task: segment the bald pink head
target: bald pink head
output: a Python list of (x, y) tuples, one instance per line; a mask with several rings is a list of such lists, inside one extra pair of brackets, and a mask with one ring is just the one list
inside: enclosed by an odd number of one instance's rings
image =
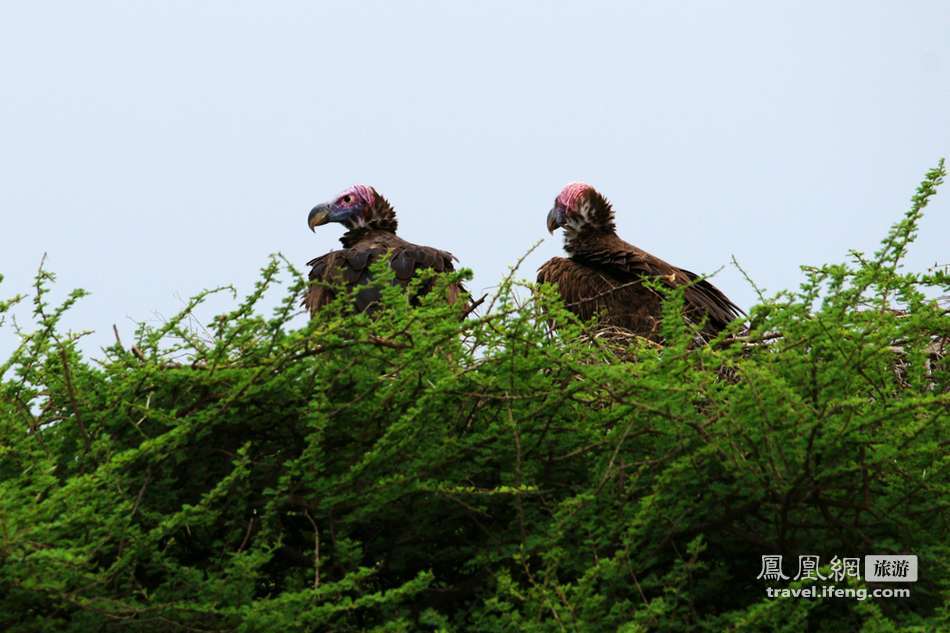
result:
[(376, 192), (372, 187), (362, 184), (356, 184), (342, 191), (337, 198), (336, 202), (339, 206), (346, 207), (358, 205), (369, 207), (376, 203)]
[(396, 222), (393, 210), (382, 196), (378, 195), (374, 188), (363, 184), (356, 184), (344, 190), (330, 202), (320, 204), (313, 208), (308, 216), (308, 225), (312, 231), (315, 227), (328, 223), (341, 223), (349, 229), (370, 226), (374, 226), (395, 232)]
[(563, 188), (556, 198), (556, 203), (568, 210), (576, 210), (576, 204), (586, 192), (593, 190), (593, 187), (583, 182), (571, 182)]
[(551, 232), (559, 228), (565, 228), (565, 239), (569, 241), (580, 232), (599, 231), (614, 232), (613, 212), (609, 201), (588, 184), (581, 182), (571, 182), (562, 189), (556, 198), (554, 207), (550, 211), (547, 218), (547, 228)]

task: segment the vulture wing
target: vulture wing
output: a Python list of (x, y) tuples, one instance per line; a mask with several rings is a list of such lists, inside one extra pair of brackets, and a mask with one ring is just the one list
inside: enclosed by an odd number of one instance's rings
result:
[(623, 282), (608, 273), (570, 259), (556, 257), (551, 259), (538, 269), (537, 283), (549, 283), (557, 286), (565, 305), (582, 320), (588, 320), (599, 313), (605, 313), (609, 317), (628, 313), (638, 308), (636, 304), (631, 305), (628, 300), (632, 298), (624, 286)]
[(741, 315), (745, 315), (744, 311), (735, 304), (721, 291), (705, 279), (699, 279), (699, 275), (684, 269), (678, 269), (687, 276), (692, 284), (686, 291), (686, 298), (690, 305), (700, 307), (708, 316), (710, 325), (715, 327), (716, 332), (720, 331)]
[[(350, 287), (364, 286), (356, 296), (356, 307), (359, 312), (369, 309), (381, 300), (379, 289), (368, 285), (371, 280), (370, 266), (381, 257), (390, 254), (390, 264), (395, 273), (396, 282), (405, 287), (418, 269), (430, 269), (440, 272), (454, 271), (453, 256), (448, 252), (399, 240), (394, 243), (359, 243), (348, 249), (334, 251), (310, 261), (310, 288), (303, 303), (313, 315), (335, 297), (334, 287), (342, 283)], [(449, 290), (448, 300), (453, 303), (464, 290), (459, 284), (453, 284)], [(433, 282), (429, 282), (422, 288), (420, 294), (424, 294), (430, 290)]]
[(605, 313), (605, 322), (629, 329), (641, 335), (655, 338), (663, 299), (654, 291), (641, 283), (644, 278), (654, 278), (670, 287), (689, 285), (685, 292), (686, 310), (689, 318), (697, 322), (706, 319), (706, 334), (714, 335), (741, 314), (741, 310), (708, 281), (699, 279), (694, 273), (676, 267), (613, 236), (595, 247), (576, 254), (571, 259), (554, 258), (539, 269), (538, 281), (557, 284), (566, 305), (582, 319), (586, 320), (599, 312)]
[(575, 260), (556, 257), (545, 263), (539, 270), (537, 282), (556, 284), (566, 307), (584, 321), (600, 314), (601, 323), (622, 328), (654, 340), (659, 339), (659, 318), (663, 299), (657, 292), (643, 285), (641, 277), (633, 277), (620, 271), (592, 265)]

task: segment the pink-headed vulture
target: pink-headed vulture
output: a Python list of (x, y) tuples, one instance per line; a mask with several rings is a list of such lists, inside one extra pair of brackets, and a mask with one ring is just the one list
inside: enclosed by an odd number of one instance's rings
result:
[[(396, 235), (397, 221), (392, 205), (372, 187), (365, 185), (355, 185), (348, 188), (331, 201), (315, 206), (308, 215), (308, 226), (311, 230), (328, 223), (340, 223), (347, 229), (340, 239), (344, 248), (330, 252), (308, 262), (310, 286), (303, 302), (312, 315), (333, 300), (336, 288), (342, 284), (348, 287), (364, 286), (355, 297), (356, 308), (360, 311), (370, 310), (381, 301), (379, 288), (367, 284), (371, 281), (370, 265), (380, 257), (388, 256), (395, 275), (395, 282), (405, 287), (418, 269), (431, 269), (437, 272), (454, 271), (453, 261), (457, 259), (449, 252), (408, 242)], [(447, 288), (447, 300), (452, 304), (466, 295), (463, 288), (456, 283)], [(432, 280), (419, 289), (423, 294), (432, 288)]]
[(547, 229), (552, 233), (560, 227), (564, 232), (564, 246), (569, 258), (555, 257), (539, 267), (537, 281), (556, 285), (566, 306), (583, 321), (600, 314), (600, 323), (624, 329), (654, 341), (661, 341), (660, 324), (663, 295), (644, 284), (643, 280), (652, 279), (671, 288), (684, 286), (686, 318), (692, 323), (702, 323), (702, 333), (705, 339), (712, 338), (743, 312), (724, 294), (708, 281), (687, 270), (676, 267), (620, 238), (616, 232), (613, 209), (609, 201), (592, 187), (583, 183), (569, 183), (559, 194), (547, 217)]

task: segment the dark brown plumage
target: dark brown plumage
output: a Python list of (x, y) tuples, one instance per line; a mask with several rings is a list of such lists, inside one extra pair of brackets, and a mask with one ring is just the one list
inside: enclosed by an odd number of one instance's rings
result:
[(686, 317), (695, 324), (705, 320), (702, 332), (705, 337), (713, 337), (743, 312), (712, 284), (691, 272), (674, 266), (622, 240), (615, 232), (614, 217), (610, 203), (593, 188), (582, 183), (571, 183), (559, 195), (548, 217), (548, 229), (564, 228), (565, 234), (565, 248), (570, 258), (556, 257), (545, 263), (538, 271), (538, 282), (556, 284), (567, 307), (584, 321), (600, 313), (602, 324), (623, 328), (654, 341), (660, 341), (659, 327), (663, 296), (642, 283), (644, 279), (655, 279), (670, 287), (685, 286)]
[[(413, 244), (404, 240), (396, 235), (397, 221), (392, 205), (372, 188), (364, 185), (356, 185), (343, 192), (334, 202), (319, 205), (311, 211), (308, 223), (311, 228), (329, 222), (339, 222), (348, 229), (341, 238), (344, 249), (332, 251), (310, 261), (310, 287), (304, 300), (305, 305), (312, 315), (334, 299), (335, 287), (342, 283), (349, 287), (366, 285), (371, 279), (370, 265), (388, 252), (397, 283), (405, 287), (418, 269), (431, 269), (437, 272), (454, 271), (453, 254), (435, 248)], [(357, 293), (355, 300), (357, 311), (371, 310), (380, 300), (380, 290), (368, 285)], [(465, 291), (458, 283), (448, 286), (447, 300), (453, 304)], [(428, 292), (433, 284), (431, 280), (420, 289), (420, 295)]]

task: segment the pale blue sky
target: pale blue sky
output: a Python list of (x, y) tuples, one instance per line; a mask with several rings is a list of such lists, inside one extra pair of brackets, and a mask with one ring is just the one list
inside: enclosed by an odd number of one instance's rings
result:
[[(772, 292), (800, 283), (799, 265), (841, 260), (849, 248), (871, 250), (904, 209), (919, 179), (950, 147), (950, 2), (515, 2), (152, 2), (116, 1), (0, 3), (0, 130), (1, 296), (27, 290), (43, 252), (59, 278), (57, 297), (76, 286), (93, 292), (71, 315), (68, 326), (97, 329), (87, 349), (110, 343), (113, 322), (129, 338), (134, 322), (171, 314), (201, 288), (230, 283), (248, 291), (270, 252), (281, 251), (298, 264), (337, 246), (341, 228), (329, 225), (312, 236), (304, 222), (310, 207), (355, 182), (371, 183), (397, 206), (403, 238), (451, 250), (475, 272), (474, 291), (492, 286), (534, 241), (547, 239), (525, 264), (525, 277), (561, 249), (560, 236), (547, 237), (544, 217), (560, 187), (570, 180), (587, 180), (614, 201), (622, 237), (675, 264), (697, 272), (714, 271), (735, 255), (757, 282)], [(931, 206), (908, 264), (918, 269), (950, 259), (950, 190)], [(755, 294), (728, 265), (714, 282), (746, 309)], [(0, 357), (13, 346), (8, 326), (0, 331)]]

